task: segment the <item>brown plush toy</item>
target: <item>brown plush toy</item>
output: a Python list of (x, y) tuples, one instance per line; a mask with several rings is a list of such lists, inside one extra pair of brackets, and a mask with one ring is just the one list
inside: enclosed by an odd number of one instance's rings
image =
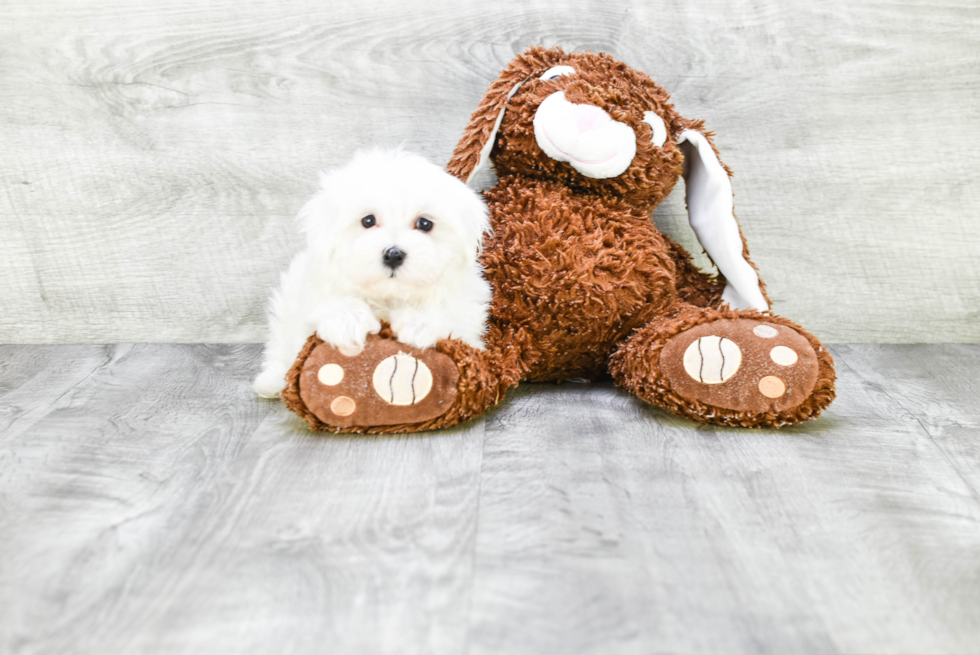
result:
[[(450, 426), (481, 415), (520, 381), (594, 380), (610, 375), (621, 388), (656, 406), (691, 420), (728, 426), (781, 427), (814, 418), (835, 399), (833, 358), (818, 340), (796, 324), (769, 313), (769, 301), (733, 213), (730, 177), (702, 123), (678, 116), (666, 91), (645, 75), (604, 54), (532, 48), (514, 59), (488, 90), (456, 148), (447, 170), (467, 182), (490, 159), (500, 180), (485, 194), (493, 232), (485, 244), (483, 263), (494, 293), (484, 351), (447, 339), (424, 352), (399, 343), (387, 327), (359, 353), (344, 353), (311, 336), (288, 376), (283, 399), (315, 429), (364, 433), (413, 432)], [(697, 269), (685, 249), (659, 232), (651, 221), (651, 213), (684, 175), (691, 226), (720, 274), (711, 277)]]

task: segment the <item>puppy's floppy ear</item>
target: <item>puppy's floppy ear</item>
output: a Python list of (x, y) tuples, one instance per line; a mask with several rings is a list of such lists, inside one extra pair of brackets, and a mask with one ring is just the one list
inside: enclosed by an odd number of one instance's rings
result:
[(509, 99), (515, 94), (522, 84), (536, 74), (540, 74), (560, 61), (566, 54), (558, 47), (547, 49), (533, 46), (519, 55), (503, 70), (497, 80), (492, 83), (472, 117), (454, 151), (453, 156), (447, 166), (447, 171), (465, 182), (469, 181), (488, 161)]
[(686, 184), (686, 199), (690, 223), (704, 249), (727, 281), (722, 299), (735, 309), (769, 310), (769, 302), (755, 266), (749, 259), (748, 248), (733, 212), (733, 195), (729, 171), (720, 160), (710, 139), (710, 134), (703, 131), (701, 122), (692, 123), (678, 135), (677, 142), (684, 154), (684, 176)]
[(460, 183), (461, 188), (458, 203), (458, 215), (461, 219), (460, 231), (469, 254), (474, 260), (482, 252), (485, 235), (490, 232), (489, 220), (487, 208), (479, 194), (475, 192), (464, 184)]
[(300, 230), (305, 236), (309, 246), (317, 248), (326, 253), (332, 253), (335, 246), (334, 235), (339, 227), (337, 211), (338, 186), (343, 188), (339, 178), (340, 174), (338, 170), (320, 171), (318, 188), (314, 194), (300, 209), (297, 216)]

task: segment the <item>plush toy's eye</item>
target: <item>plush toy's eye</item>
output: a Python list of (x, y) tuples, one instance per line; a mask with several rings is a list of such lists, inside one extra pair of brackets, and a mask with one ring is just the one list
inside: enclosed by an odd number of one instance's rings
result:
[(419, 217), (416, 222), (415, 227), (420, 230), (424, 232), (430, 231), (433, 227), (433, 222), (427, 218), (423, 217)]
[(376, 219), (374, 215), (367, 215), (361, 219), (361, 223), (363, 227), (368, 228), (373, 227), (376, 223)]
[(570, 66), (564, 65), (560, 65), (551, 68), (541, 75), (539, 79), (547, 81), (556, 79), (563, 76), (571, 75), (576, 73), (575, 69)]
[(652, 111), (645, 111), (643, 121), (652, 127), (653, 131), (653, 135), (651, 141), (655, 146), (659, 147), (663, 145), (667, 137), (667, 130), (663, 119), (656, 113)]

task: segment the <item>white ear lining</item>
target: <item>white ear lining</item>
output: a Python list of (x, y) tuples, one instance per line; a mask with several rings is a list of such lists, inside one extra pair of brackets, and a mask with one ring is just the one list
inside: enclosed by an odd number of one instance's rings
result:
[(761, 290), (757, 273), (743, 256), (743, 244), (733, 212), (733, 197), (730, 179), (704, 135), (694, 130), (683, 130), (677, 141), (685, 155), (686, 195), (690, 223), (700, 243), (728, 282), (721, 298), (735, 309), (754, 309), (767, 312), (769, 306)]
[(651, 141), (655, 146), (660, 147), (666, 142), (667, 136), (666, 126), (664, 120), (656, 112), (650, 111), (645, 111), (643, 121), (652, 127), (653, 133)]
[(469, 175), (466, 180), (467, 184), (477, 173), (484, 168), (491, 152), (506, 110), (507, 102), (514, 96), (525, 80), (523, 80), (514, 86), (510, 91), (497, 117), (492, 131), (480, 152), (478, 161)]
[(576, 73), (575, 69), (573, 67), (565, 65), (558, 65), (560, 66), (555, 66), (549, 69), (538, 78), (544, 80), (554, 79), (555, 78), (568, 75), (572, 75)]

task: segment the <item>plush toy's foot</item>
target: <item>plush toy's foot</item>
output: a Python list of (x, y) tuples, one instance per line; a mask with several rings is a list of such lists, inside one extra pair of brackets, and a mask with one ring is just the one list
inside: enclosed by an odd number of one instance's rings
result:
[(370, 335), (363, 350), (354, 352), (336, 348), (312, 335), (286, 377), (287, 385), (281, 396), (287, 406), (306, 420), (312, 429), (340, 432), (380, 433), (409, 432), (434, 429), (459, 423), (480, 413), (499, 398), (485, 354), (461, 343), (448, 340), (431, 349), (419, 349), (397, 342), (386, 328), (381, 335)]
[(660, 365), (665, 378), (675, 393), (683, 399), (735, 411), (751, 413), (780, 412), (797, 407), (811, 394), (816, 384), (819, 368), (815, 350), (804, 337), (789, 327), (752, 319), (723, 319), (699, 325), (670, 338), (662, 349)]
[(816, 417), (834, 398), (834, 379), (833, 360), (819, 341), (786, 319), (756, 314), (709, 310), (678, 317), (674, 322), (647, 326), (631, 337), (614, 359), (613, 372), (621, 384), (644, 399), (680, 415), (702, 422), (750, 427), (780, 427)]
[(452, 405), (457, 393), (458, 371), (453, 361), (447, 356), (433, 349), (422, 350), (404, 345), (394, 340), (371, 337), (362, 351), (346, 351), (321, 341), (312, 348), (299, 368), (298, 391), (305, 409), (325, 425), (339, 428), (383, 426), (424, 422), (445, 414)]

